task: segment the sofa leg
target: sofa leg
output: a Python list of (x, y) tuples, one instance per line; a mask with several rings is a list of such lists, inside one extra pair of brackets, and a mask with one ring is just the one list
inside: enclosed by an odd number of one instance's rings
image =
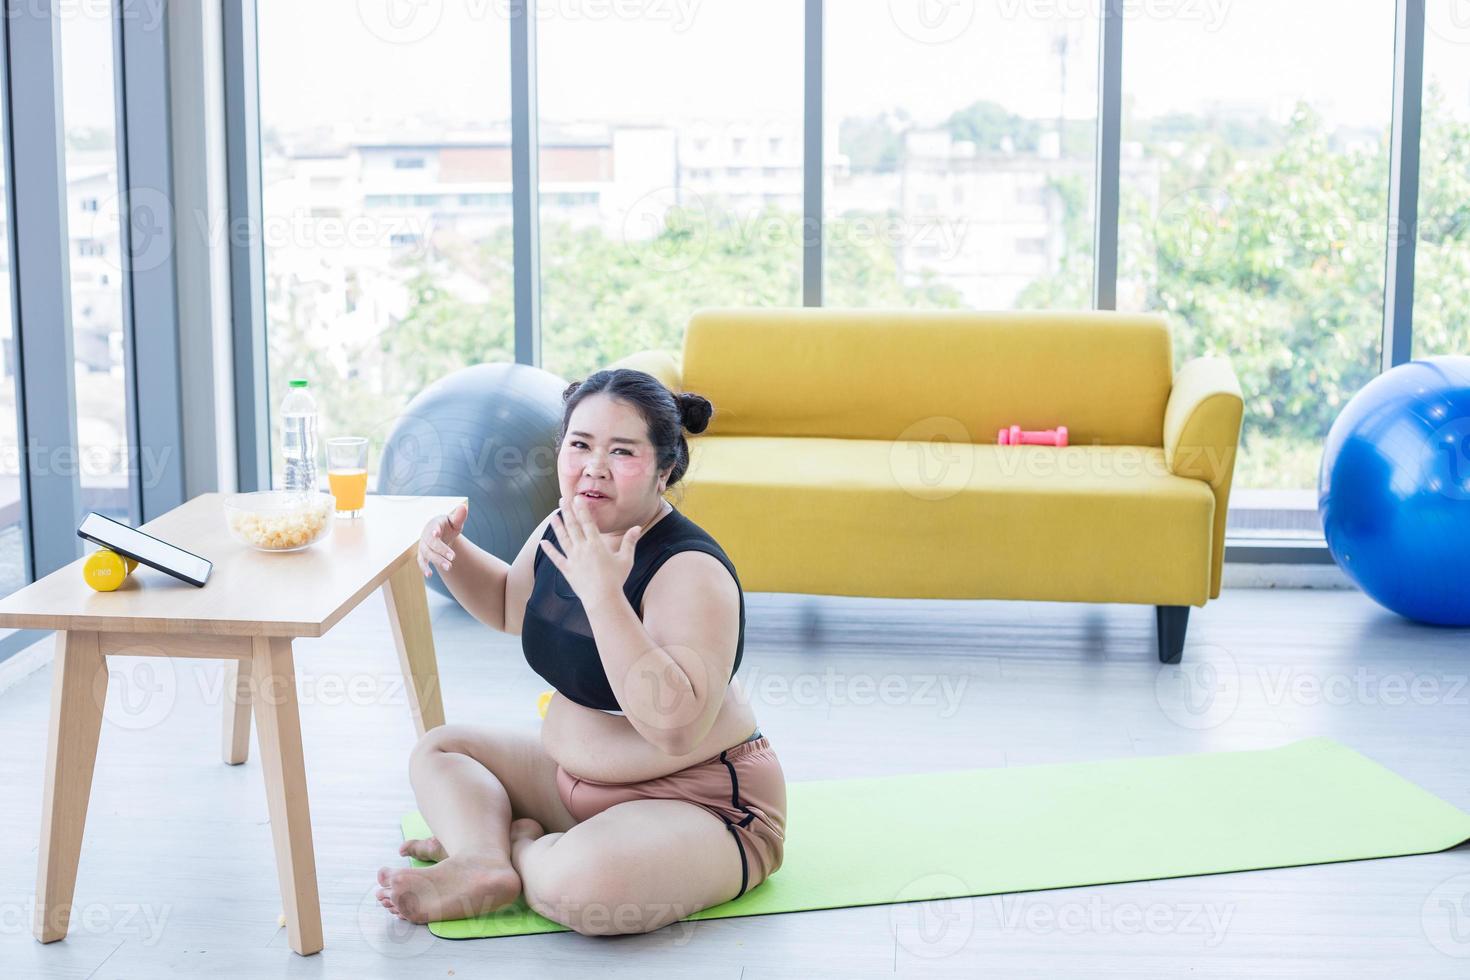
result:
[(1174, 664), (1180, 662), (1184, 646), (1190, 606), (1162, 606), (1156, 606), (1156, 617), (1159, 661), (1163, 663)]

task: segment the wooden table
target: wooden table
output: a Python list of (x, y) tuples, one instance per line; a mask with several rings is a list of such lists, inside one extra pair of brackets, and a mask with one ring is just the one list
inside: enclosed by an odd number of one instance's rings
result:
[(330, 537), (300, 552), (270, 554), (254, 550), (229, 536), (218, 492), (197, 497), (144, 525), (143, 529), (214, 562), (207, 586), (198, 589), (141, 564), (117, 591), (99, 594), (83, 582), (82, 558), (0, 600), (0, 626), (57, 630), (38, 873), (34, 933), (42, 943), (63, 939), (67, 933), (107, 687), (109, 655), (209, 658), (223, 659), (226, 672), (223, 736), (224, 762), (239, 765), (247, 756), (252, 705), (256, 721), (278, 872), (291, 946), (300, 955), (320, 951), (323, 939), (293, 661), (293, 638), (322, 636), (375, 589), (382, 588), (418, 734), (444, 723), (424, 580), (414, 557), (422, 528), (432, 516), (450, 511), (464, 496), (369, 496), (361, 519), (336, 519)]

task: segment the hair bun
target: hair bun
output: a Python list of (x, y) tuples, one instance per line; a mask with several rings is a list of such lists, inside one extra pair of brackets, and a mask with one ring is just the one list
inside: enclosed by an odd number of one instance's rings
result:
[(710, 401), (702, 396), (691, 392), (681, 392), (675, 396), (679, 407), (682, 423), (685, 429), (694, 435), (705, 431), (713, 414), (713, 407)]

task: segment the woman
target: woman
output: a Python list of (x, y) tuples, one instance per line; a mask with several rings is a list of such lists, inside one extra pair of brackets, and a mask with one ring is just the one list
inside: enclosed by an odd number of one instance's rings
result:
[(690, 457), (683, 431), (704, 432), (713, 408), (696, 393), (676, 394), (644, 371), (603, 370), (566, 388), (557, 459), (561, 506), (539, 525), (509, 565), (462, 537), (465, 505), (425, 526), (417, 557), (426, 576), (435, 568), (464, 608), (490, 627), (520, 634), (527, 663), (556, 688), (538, 736), (505, 727), (446, 725), (424, 734), (410, 756), (410, 773), (418, 804), (434, 836), (405, 842), (400, 853), (436, 863), (428, 868), (380, 868), (378, 898), (393, 913), (415, 923), (475, 916), (506, 906), (522, 893), (533, 910), (582, 934), (644, 933), (745, 893), (777, 870), (782, 861), (786, 800), (783, 771), (734, 676), (743, 652), (744, 604), (734, 566), (714, 539), (665, 501), (663, 494), (684, 476)]

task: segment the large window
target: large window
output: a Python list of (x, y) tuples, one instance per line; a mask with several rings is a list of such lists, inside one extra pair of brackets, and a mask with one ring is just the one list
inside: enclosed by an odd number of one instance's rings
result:
[(408, 401), (429, 383), (463, 366), (514, 359), (513, 329), (508, 36), (503, 4), (326, 4), (260, 0), (258, 10), (261, 139), (272, 469), (277, 486), (283, 476), (275, 414), (291, 377), (308, 377), (319, 407), (319, 437), (353, 434), (371, 438), (369, 469), (376, 474), (383, 442)]
[(65, 131), (66, 219), (69, 242), (78, 450), (82, 507), (132, 524), (130, 480), (137, 477), (141, 461), (131, 455), (127, 427), (121, 244), (112, 21), (107, 5), (81, 4), (60, 17)]
[(1429, 3), (1427, 10), (1422, 130), (1420, 147), (1419, 232), (1416, 247), (1413, 334), (1414, 355), (1470, 354), (1470, 56), (1470, 9), (1459, 3)]
[(567, 378), (579, 378), (636, 349), (679, 347), (691, 311), (710, 305), (793, 305), (801, 302), (802, 80), (802, 5), (788, 0), (718, 0), (696, 5), (609, 5), (598, 15), (596, 5), (548, 5), (538, 27), (539, 166), (543, 366)]
[[(822, 302), (833, 307), (1088, 309), (1093, 295), (1101, 4), (827, 3), (821, 8), (823, 71), (811, 93), (804, 64), (807, 5), (770, 0), (683, 5), (538, 5), (535, 41), (538, 187), (511, 186), (507, 5), (357, 4), (355, 9), (259, 0), (271, 404), (289, 376), (311, 376), (321, 396), (324, 432), (364, 431), (379, 444), (408, 397), (459, 366), (513, 357), (512, 201), (532, 196), (540, 240), (539, 333), (544, 368), (578, 378), (636, 349), (679, 346), (690, 313), (703, 305), (796, 305), (802, 298), (805, 178), (822, 178)], [(1174, 335), (1176, 365), (1201, 354), (1230, 357), (1245, 391), (1246, 412), (1228, 527), (1231, 540), (1320, 542), (1315, 489), (1325, 434), (1347, 401), (1381, 369), (1396, 2), (1373, 0), (1350, 11), (1328, 0), (1240, 0), (1227, 4), (1124, 5), (1116, 307), (1165, 313)], [(1470, 226), (1464, 201), (1470, 197), (1470, 26), (1458, 4), (1428, 4), (1413, 353), (1464, 352), (1470, 344)], [(822, 99), (823, 174), (804, 155), (805, 98)]]
[(874, 3), (826, 5), (824, 303), (835, 306), (959, 306), (989, 309), (1052, 307), (1087, 308), (1091, 302), (1098, 31), (1095, 4), (1049, 5)]
[(1267, 0), (1241, 0), (1218, 9), (1180, 4), (1171, 16), (1131, 16), (1125, 24), (1118, 308), (1163, 311), (1174, 329), (1176, 360), (1217, 352), (1231, 358), (1245, 393), (1246, 412), (1229, 524), (1232, 535), (1319, 536), (1315, 490), (1324, 436), (1343, 405), (1377, 372), (1380, 360), (1395, 4), (1387, 0), (1354, 6), (1351, 16), (1330, 0), (1272, 3)]

